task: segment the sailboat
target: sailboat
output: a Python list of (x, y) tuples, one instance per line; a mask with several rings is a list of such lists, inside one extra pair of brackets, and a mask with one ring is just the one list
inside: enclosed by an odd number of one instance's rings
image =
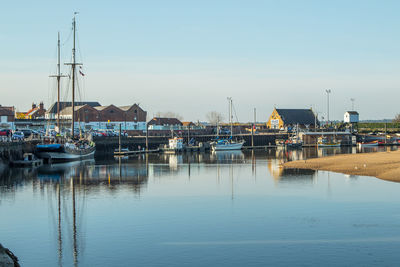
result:
[[(73, 21), (73, 40), (72, 59), (72, 63), (66, 63), (66, 65), (70, 65), (72, 70), (72, 111), (71, 109), (72, 115), (71, 134), (68, 139), (64, 137), (60, 136), (56, 138), (44, 138), (41, 144), (36, 145), (36, 153), (39, 157), (45, 159), (46, 163), (80, 160), (82, 160), (94, 157), (95, 149), (96, 151), (95, 145), (90, 136), (87, 138), (76, 138), (75, 133), (75, 95), (76, 73), (76, 65), (83, 65), (80, 63), (76, 63), (75, 48), (76, 22), (75, 15)], [(60, 74), (60, 39), (58, 36), (58, 74), (50, 77), (57, 77), (58, 96), (57, 103), (57, 129), (60, 134), (60, 77), (66, 77)]]
[(232, 119), (233, 115), (232, 110), (232, 98), (230, 97), (228, 98), (229, 104), (229, 115), (231, 130), (230, 129), (231, 136), (227, 139), (219, 139), (215, 141), (210, 144), (212, 148), (213, 151), (217, 151), (236, 150), (241, 150), (245, 141), (243, 140), (239, 141), (235, 141), (232, 139), (233, 129), (233, 124)]

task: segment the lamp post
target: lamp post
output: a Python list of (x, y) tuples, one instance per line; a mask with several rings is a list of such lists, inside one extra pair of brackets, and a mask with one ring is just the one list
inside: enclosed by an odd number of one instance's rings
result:
[(327, 124), (329, 124), (329, 94), (331, 93), (331, 89), (327, 89), (326, 91), (327, 95)]

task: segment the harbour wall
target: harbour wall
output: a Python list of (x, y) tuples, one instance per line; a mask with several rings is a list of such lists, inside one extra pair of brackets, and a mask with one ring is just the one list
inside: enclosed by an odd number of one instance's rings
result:
[[(107, 154), (113, 153), (115, 149), (118, 149), (119, 145), (119, 137), (95, 137), (94, 141), (96, 144), (96, 153)], [(131, 137), (121, 137), (121, 148), (128, 148), (131, 150), (138, 150), (146, 147), (146, 136), (135, 136)], [(275, 139), (279, 138), (287, 138), (287, 134), (280, 134), (273, 133), (269, 134), (255, 134), (253, 137), (253, 146), (266, 146), (275, 144)], [(149, 136), (148, 139), (149, 149), (155, 149), (163, 145), (167, 145), (171, 136)], [(184, 136), (184, 143), (188, 143), (188, 139), (194, 138), (197, 143), (201, 142), (204, 143), (209, 142), (215, 139), (217, 137), (214, 135), (196, 135), (194, 136)], [(244, 139), (245, 141), (244, 146), (252, 146), (252, 134), (233, 135), (233, 139)], [(220, 135), (220, 138), (229, 138), (230, 136), (226, 136)]]
[(37, 140), (33, 141), (32, 139), (32, 141), (20, 142), (0, 142), (0, 159), (6, 162), (8, 161), (22, 159), (24, 153), (30, 153), (34, 152), (35, 145), (40, 141)]
[[(22, 159), (24, 153), (33, 153), (35, 147), (41, 140), (28, 140), (30, 141), (18, 142), (0, 142), (0, 159), (5, 162)], [(119, 137), (94, 137), (94, 141), (96, 144), (96, 155), (103, 155), (112, 154), (119, 146)], [(131, 137), (121, 137), (121, 147), (130, 149), (131, 150), (138, 150), (146, 147), (146, 136), (133, 136)], [(287, 134), (282, 134), (273, 133), (269, 134), (255, 134), (253, 137), (254, 146), (262, 146), (275, 145), (275, 138), (287, 138)], [(149, 149), (155, 149), (168, 144), (169, 140), (172, 136), (149, 136), (148, 141)], [(194, 136), (190, 136), (189, 139), (194, 138), (198, 144), (200, 142), (205, 143), (215, 139), (215, 135), (198, 135)], [(252, 138), (251, 134), (245, 134), (243, 135), (237, 135), (233, 136), (233, 139), (243, 139), (247, 142), (243, 145), (248, 146), (252, 146)], [(188, 136), (184, 136), (184, 143), (188, 142)], [(230, 137), (221, 135), (220, 138), (228, 138)]]

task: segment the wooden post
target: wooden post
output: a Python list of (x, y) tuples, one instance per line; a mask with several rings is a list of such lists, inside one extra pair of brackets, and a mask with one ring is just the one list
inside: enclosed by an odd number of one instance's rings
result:
[(252, 145), (254, 148), (254, 132), (256, 125), (256, 108), (254, 108), (254, 122), (252, 128)]
[(252, 124), (251, 137), (251, 142), (253, 149), (254, 147), (254, 128), (255, 124)]
[(385, 123), (385, 146), (387, 143), (387, 123)]
[(190, 123), (188, 126), (188, 144), (189, 146), (190, 138)]
[(121, 122), (119, 125), (119, 153), (121, 153)]
[(148, 139), (148, 125), (146, 121), (146, 150), (149, 150)]

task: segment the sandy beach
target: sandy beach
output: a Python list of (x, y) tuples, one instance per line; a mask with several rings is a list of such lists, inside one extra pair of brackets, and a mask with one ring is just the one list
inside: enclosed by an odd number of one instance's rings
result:
[(283, 164), (283, 168), (295, 168), (304, 169), (323, 170), (337, 172), (351, 175), (370, 176), (376, 177), (385, 180), (400, 182), (400, 151), (391, 151), (389, 152), (383, 152), (369, 153), (355, 154), (337, 155), (335, 156), (288, 162)]

